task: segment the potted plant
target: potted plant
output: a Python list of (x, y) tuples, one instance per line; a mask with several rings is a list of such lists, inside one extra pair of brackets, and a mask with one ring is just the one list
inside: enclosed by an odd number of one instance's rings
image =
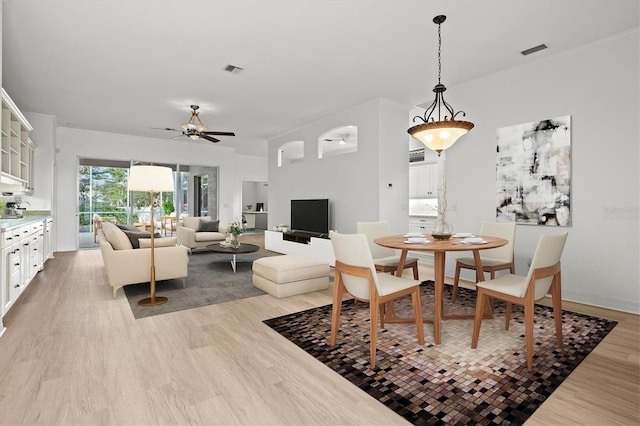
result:
[(243, 226), (241, 222), (237, 220), (229, 223), (227, 228), (227, 232), (229, 232), (231, 239), (230, 241), (231, 247), (235, 248), (239, 247), (240, 244), (238, 240), (238, 236), (244, 232)]
[(253, 207), (253, 205), (252, 204), (248, 204), (246, 205), (247, 211), (250, 211)]

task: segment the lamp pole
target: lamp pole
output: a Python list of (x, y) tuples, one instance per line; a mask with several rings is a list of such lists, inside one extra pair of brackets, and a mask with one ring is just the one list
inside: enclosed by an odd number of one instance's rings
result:
[(154, 237), (155, 231), (154, 214), (155, 200), (158, 192), (152, 190), (150, 191), (151, 203), (151, 210), (150, 217), (151, 225), (150, 234), (151, 232), (150, 241), (150, 253), (151, 251), (150, 260), (150, 297), (138, 301), (138, 304), (142, 306), (153, 306), (163, 304), (169, 301), (167, 297), (160, 296), (156, 297), (155, 261), (155, 246)]

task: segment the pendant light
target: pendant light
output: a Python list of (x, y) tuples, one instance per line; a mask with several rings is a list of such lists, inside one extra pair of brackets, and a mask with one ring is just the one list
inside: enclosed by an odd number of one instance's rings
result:
[(446, 88), (441, 82), (441, 25), (446, 19), (446, 15), (439, 15), (433, 18), (433, 22), (438, 25), (438, 83), (433, 90), (436, 94), (434, 102), (426, 109), (424, 116), (417, 116), (413, 118), (414, 123), (418, 118), (424, 122), (408, 129), (408, 133), (414, 138), (423, 143), (426, 147), (435, 151), (440, 155), (442, 151), (452, 146), (459, 138), (467, 133), (474, 127), (473, 123), (466, 121), (456, 120), (456, 116), (460, 114), (465, 115), (463, 111), (455, 112), (453, 108), (444, 100), (443, 94)]

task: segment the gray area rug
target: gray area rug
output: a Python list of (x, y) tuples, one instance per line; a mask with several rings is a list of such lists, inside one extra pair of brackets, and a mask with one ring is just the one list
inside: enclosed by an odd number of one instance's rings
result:
[(236, 300), (267, 294), (252, 285), (252, 265), (253, 261), (266, 255), (276, 255), (278, 254), (262, 250), (255, 253), (237, 255), (237, 272), (233, 274), (230, 254), (220, 254), (204, 251), (192, 253), (189, 257), (188, 275), (184, 289), (182, 280), (177, 279), (157, 281), (156, 286), (156, 296), (166, 296), (169, 300), (166, 304), (150, 307), (142, 307), (137, 304), (138, 300), (149, 297), (149, 283), (144, 283), (124, 286), (124, 290), (132, 311), (136, 319)]

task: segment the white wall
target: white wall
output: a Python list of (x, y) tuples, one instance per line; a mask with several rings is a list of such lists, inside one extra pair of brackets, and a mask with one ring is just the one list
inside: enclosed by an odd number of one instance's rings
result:
[(56, 121), (54, 116), (41, 114), (29, 113), (24, 114), (34, 129), (30, 132), (30, 137), (36, 146), (34, 157), (34, 180), (33, 184), (34, 190), (33, 194), (24, 196), (23, 200), (29, 202), (28, 210), (52, 211), (52, 205), (54, 190), (54, 159), (55, 133)]
[(56, 139), (55, 170), (56, 178), (54, 218), (56, 222), (57, 232), (56, 251), (69, 251), (77, 249), (78, 227), (77, 207), (78, 203), (77, 188), (77, 170), (79, 157), (99, 158), (118, 160), (139, 160), (213, 167), (218, 166), (220, 170), (219, 189), (219, 216), (222, 223), (241, 218), (241, 191), (243, 178), (248, 177), (266, 180), (266, 169), (264, 159), (245, 156), (236, 156), (233, 149), (220, 147), (209, 144), (178, 140), (153, 139), (68, 128), (58, 128)]
[[(408, 141), (406, 135), (408, 108), (383, 99), (377, 99), (328, 116), (269, 140), (269, 227), (290, 222), (290, 199), (329, 198), (331, 205), (331, 228), (345, 233), (354, 232), (356, 221), (387, 219), (394, 225), (394, 232), (405, 232), (408, 228), (407, 200), (408, 196)], [(358, 126), (358, 151), (348, 154), (318, 159), (317, 138), (330, 129), (348, 125)], [(304, 160), (277, 167), (277, 151), (280, 146), (294, 140), (304, 140)], [(386, 183), (393, 183), (393, 188), (387, 188)]]
[[(467, 118), (477, 126), (447, 151), (448, 204), (458, 210), (447, 214), (456, 231), (477, 231), (481, 220), (494, 220), (496, 196), (496, 128), (571, 114), (572, 138), (572, 226), (566, 228), (519, 225), (516, 236), (516, 259), (518, 273), (524, 273), (540, 234), (568, 231), (569, 235), (563, 258), (563, 298), (570, 300), (633, 312), (640, 312), (639, 239), (640, 235), (638, 214), (639, 178), (639, 52), (638, 31), (547, 58), (448, 90), (450, 104), (467, 112)], [(447, 264), (447, 273), (452, 276), (454, 263), (451, 257)]]
[(387, 220), (393, 224), (392, 228), (398, 233), (408, 232), (408, 200), (409, 196), (408, 159), (409, 144), (411, 138), (407, 132), (407, 120), (409, 108), (404, 105), (398, 104), (386, 99), (379, 99), (379, 145), (378, 166), (380, 173), (377, 190), (379, 194), (378, 211), (378, 217), (374, 217), (368, 220)]

